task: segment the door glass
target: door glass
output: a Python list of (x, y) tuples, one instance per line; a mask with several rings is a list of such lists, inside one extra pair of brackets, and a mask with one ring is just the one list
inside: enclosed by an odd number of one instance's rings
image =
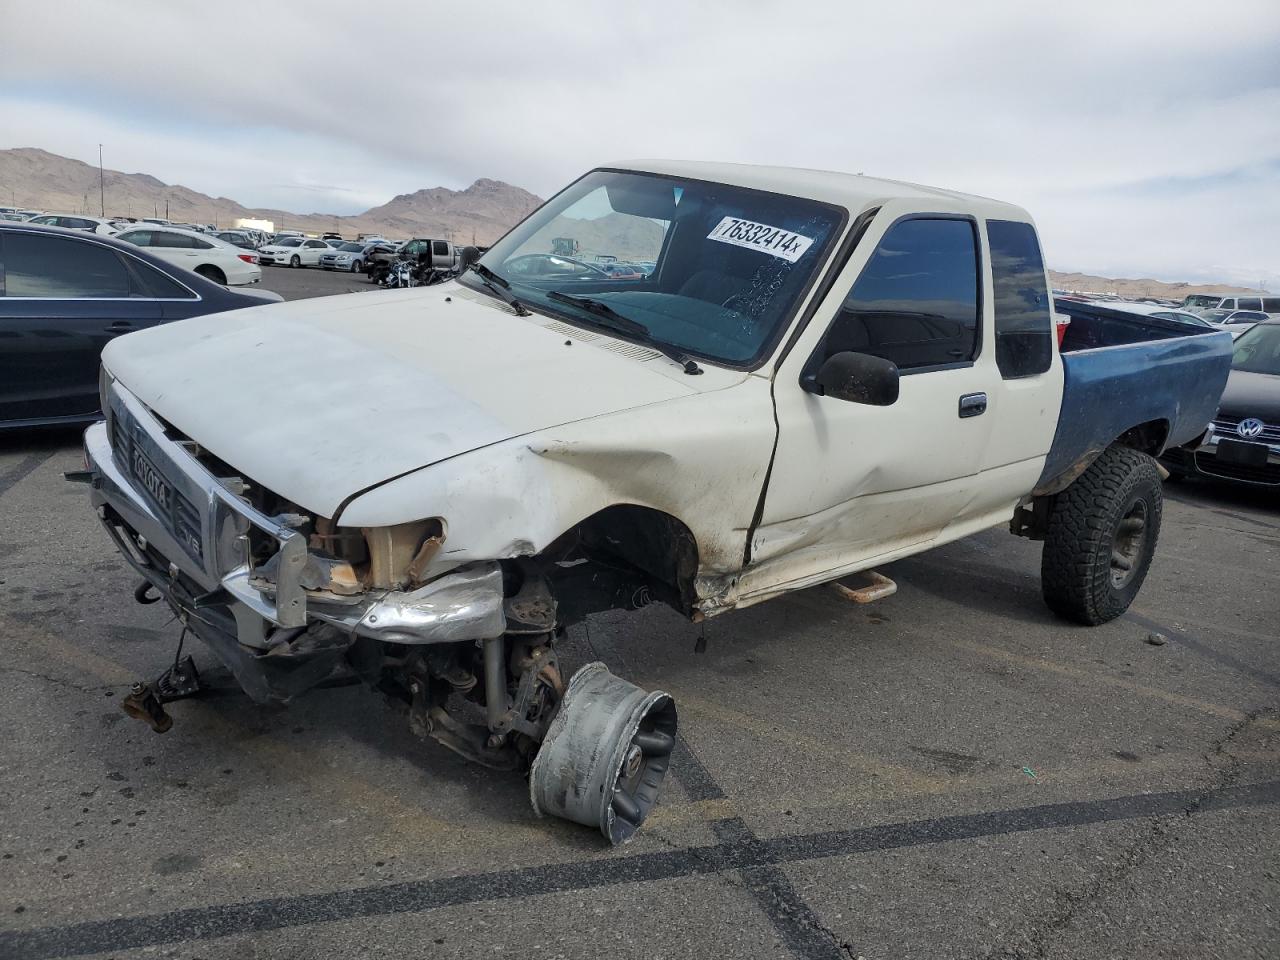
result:
[(973, 360), (979, 350), (977, 250), (974, 227), (970, 221), (958, 219), (910, 219), (899, 222), (886, 233), (847, 296), (824, 341), (822, 359), (846, 350), (886, 358), (904, 370)]
[(158, 247), (184, 249), (193, 249), (196, 245), (194, 239), (181, 234), (166, 232), (157, 232), (152, 235), (151, 247)]
[(1003, 378), (1008, 379), (1037, 374), (1048, 370), (1052, 360), (1052, 327), (1049, 301), (1042, 258), (1034, 227), (1030, 223), (989, 220), (987, 226), (992, 268), (997, 364)]
[(164, 299), (195, 299), (195, 295), (192, 291), (148, 264), (143, 263), (133, 258), (129, 258), (131, 267), (137, 278), (140, 296)]
[(1260, 298), (1246, 298), (1239, 298), (1239, 309), (1259, 311), (1262, 310), (1262, 303)]
[(131, 294), (129, 274), (115, 251), (96, 243), (64, 237), (15, 233), (6, 235), (4, 249), (5, 292), (7, 296), (58, 299), (97, 298), (128, 298)]

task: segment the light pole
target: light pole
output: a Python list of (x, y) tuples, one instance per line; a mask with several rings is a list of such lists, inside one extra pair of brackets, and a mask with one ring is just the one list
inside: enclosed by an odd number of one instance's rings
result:
[(105, 217), (105, 203), (104, 180), (102, 152), (102, 145), (100, 142), (99, 147), (100, 186), (100, 216)]

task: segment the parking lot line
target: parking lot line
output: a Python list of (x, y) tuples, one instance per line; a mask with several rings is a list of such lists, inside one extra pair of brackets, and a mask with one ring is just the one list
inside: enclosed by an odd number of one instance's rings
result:
[(46, 453), (42, 452), (34, 453), (29, 455), (12, 468), (0, 475), (0, 497), (2, 497), (11, 489), (60, 451), (55, 450)]
[(143, 948), (172, 943), (213, 940), (241, 934), (407, 913), (603, 887), (701, 876), (867, 853), (1029, 832), (1150, 818), (1198, 816), (1239, 807), (1269, 806), (1280, 803), (1280, 780), (1208, 790), (1134, 794), (1101, 800), (1077, 801), (765, 839), (730, 838), (697, 847), (356, 888), (316, 894), (274, 898), (0, 933), (0, 955), (36, 960)]

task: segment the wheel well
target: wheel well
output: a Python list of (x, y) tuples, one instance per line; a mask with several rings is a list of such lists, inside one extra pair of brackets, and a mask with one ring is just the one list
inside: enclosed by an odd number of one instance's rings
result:
[(1170, 429), (1170, 422), (1161, 418), (1134, 426), (1122, 434), (1114, 441), (1114, 445), (1125, 446), (1156, 457), (1163, 451)]
[(659, 510), (633, 504), (612, 505), (582, 520), (559, 537), (541, 555), (550, 578), (562, 585), (557, 592), (567, 606), (578, 606), (569, 595), (589, 583), (592, 590), (613, 590), (613, 600), (584, 605), (600, 609), (641, 606), (634, 591), (621, 601), (623, 587), (629, 585), (671, 605), (688, 616), (695, 598), (694, 582), (698, 568), (698, 550), (695, 537), (682, 521)]
[(226, 280), (225, 272), (213, 264), (202, 264), (196, 268), (194, 272), (216, 282), (225, 284)]
[(1106, 448), (1088, 451), (1071, 466), (1045, 485), (1037, 487), (1030, 502), (1019, 504), (1016, 508), (1009, 528), (1013, 534), (1036, 540), (1043, 539), (1054, 498), (1073, 483), (1110, 447), (1125, 447), (1155, 457), (1162, 453), (1170, 431), (1169, 420), (1156, 419), (1133, 426), (1120, 435)]

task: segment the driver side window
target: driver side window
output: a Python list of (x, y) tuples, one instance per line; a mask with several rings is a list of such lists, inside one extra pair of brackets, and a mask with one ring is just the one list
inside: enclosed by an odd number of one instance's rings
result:
[(969, 219), (913, 218), (899, 221), (887, 231), (851, 289), (826, 334), (818, 362), (844, 350), (888, 359), (904, 371), (973, 361), (979, 350), (979, 285), (977, 244), (974, 224)]

